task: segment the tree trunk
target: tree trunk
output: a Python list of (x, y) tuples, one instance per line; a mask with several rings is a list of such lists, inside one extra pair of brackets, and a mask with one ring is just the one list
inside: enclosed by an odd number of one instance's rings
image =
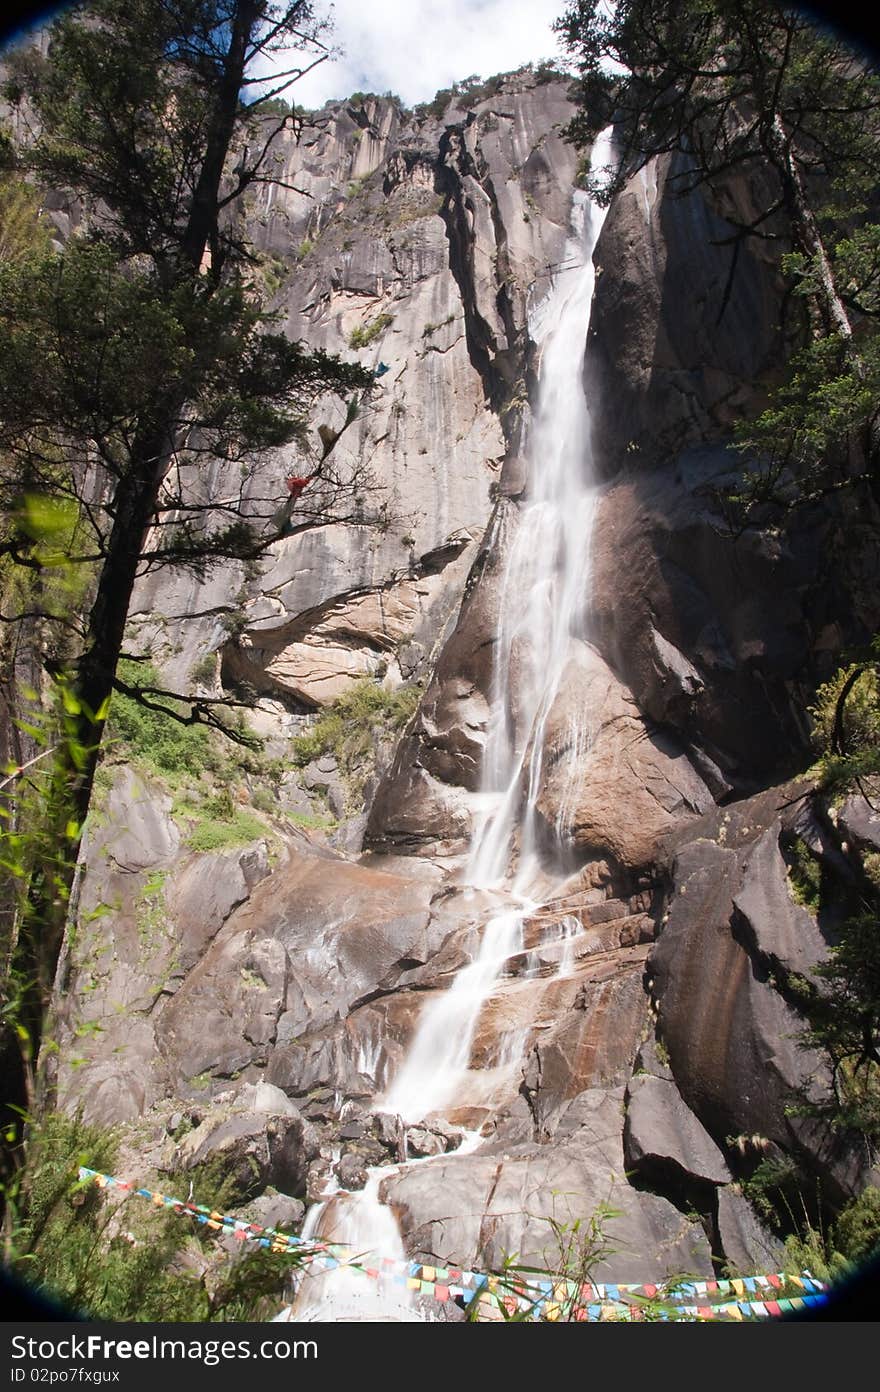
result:
[(853, 329), (845, 307), (837, 290), (833, 272), (817, 222), (808, 202), (801, 175), (793, 155), (780, 113), (774, 112), (768, 131), (769, 151), (782, 183), (785, 200), (792, 226), (793, 240), (800, 251), (812, 259), (817, 269), (819, 281), (818, 300), (827, 333), (837, 333), (849, 346), (848, 351), (854, 363), (860, 364), (861, 360), (852, 346)]

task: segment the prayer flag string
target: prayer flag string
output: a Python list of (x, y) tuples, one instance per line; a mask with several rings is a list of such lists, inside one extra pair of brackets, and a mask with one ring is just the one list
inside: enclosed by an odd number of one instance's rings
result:
[(452, 1300), (467, 1308), (475, 1299), (484, 1318), (523, 1316), (546, 1321), (670, 1321), (715, 1319), (742, 1320), (772, 1318), (821, 1304), (826, 1298), (826, 1285), (807, 1272), (759, 1274), (744, 1277), (676, 1281), (666, 1285), (651, 1283), (579, 1283), (567, 1278), (488, 1274), (462, 1268), (380, 1258), (368, 1266), (363, 1260), (366, 1254), (351, 1247), (319, 1239), (305, 1239), (142, 1187), (81, 1165), (78, 1178), (105, 1190), (115, 1189), (125, 1196), (136, 1196), (198, 1222), (214, 1233), (226, 1233), (241, 1242), (252, 1242), (277, 1254), (296, 1253), (311, 1271), (328, 1271), (344, 1266), (373, 1279), (381, 1278), (442, 1303)]

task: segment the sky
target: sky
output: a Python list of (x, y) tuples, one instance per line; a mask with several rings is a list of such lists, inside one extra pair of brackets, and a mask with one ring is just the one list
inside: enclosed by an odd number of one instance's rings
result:
[[(517, 68), (527, 62), (561, 58), (558, 43), (549, 26), (566, 8), (565, 0), (334, 0), (335, 43), (344, 50), (343, 56), (325, 62), (290, 89), (288, 96), (306, 108), (317, 108), (330, 98), (343, 98), (358, 90), (381, 93), (393, 91), (409, 106), (432, 99), (436, 91), (474, 73), (484, 77)], [(326, 13), (329, 7), (325, 0), (318, 0), (316, 11)]]

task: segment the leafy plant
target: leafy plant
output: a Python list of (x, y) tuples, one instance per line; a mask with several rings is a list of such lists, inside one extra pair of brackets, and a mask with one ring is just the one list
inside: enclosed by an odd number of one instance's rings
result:
[[(183, 713), (185, 708), (182, 702), (161, 702), (166, 710), (147, 707), (133, 697), (117, 691), (111, 700), (107, 731), (108, 747), (124, 753), (161, 774), (175, 777), (186, 774), (196, 778), (207, 768), (212, 756), (212, 736), (204, 726), (182, 724), (165, 711)], [(159, 674), (151, 664), (122, 659), (119, 669), (120, 678), (135, 687), (161, 685)]]
[(300, 768), (325, 754), (332, 754), (349, 784), (350, 803), (358, 803), (368, 768), (374, 756), (377, 742), (401, 730), (407, 723), (416, 709), (421, 693), (417, 686), (409, 684), (390, 691), (371, 678), (363, 678), (330, 704), (305, 734), (296, 737), (291, 743), (293, 761)]
[[(26, 1167), (17, 1176), (14, 1194), (7, 1193), (5, 1262), (32, 1287), (55, 1298), (69, 1310), (102, 1320), (183, 1322), (269, 1318), (280, 1301), (290, 1270), (300, 1264), (298, 1253), (278, 1254), (256, 1248), (231, 1258), (221, 1251), (205, 1229), (172, 1212), (147, 1206), (134, 1196), (117, 1204), (120, 1190), (105, 1191), (77, 1177), (80, 1164), (102, 1173), (113, 1173), (118, 1143), (115, 1134), (55, 1112), (47, 1117), (32, 1138)], [(230, 1191), (219, 1168), (205, 1166), (192, 1174), (194, 1200), (226, 1208)]]
[(355, 328), (350, 335), (349, 344), (353, 350), (359, 350), (366, 347), (382, 334), (393, 321), (394, 316), (387, 312), (383, 312), (366, 324)]

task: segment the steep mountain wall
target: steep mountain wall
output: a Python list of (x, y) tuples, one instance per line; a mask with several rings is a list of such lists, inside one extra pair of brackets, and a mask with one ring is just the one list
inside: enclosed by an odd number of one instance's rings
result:
[[(722, 537), (714, 485), (731, 473), (730, 428), (781, 361), (780, 286), (772, 263), (745, 245), (729, 285), (728, 224), (698, 196), (673, 200), (662, 165), (632, 183), (611, 209), (596, 254), (600, 272), (585, 371), (597, 412), (595, 450), (605, 479), (595, 536), (590, 649), (568, 668), (551, 712), (539, 817), (550, 828), (568, 800), (568, 880), (524, 926), (524, 942), (478, 1021), (464, 1092), (453, 1111), (410, 1129), (410, 1153), (439, 1155), (431, 1165), (398, 1168), (400, 1132), (373, 1104), (400, 1066), (421, 1012), (477, 954), (481, 929), (504, 895), (463, 889), (457, 874), (472, 832), (490, 712), (502, 557), (530, 484), (523, 444), (537, 361), (528, 327), (564, 254), (577, 158), (558, 132), (570, 113), (564, 85), (520, 73), (475, 107), (420, 120), (375, 97), (331, 107), (301, 143), (280, 144), (278, 177), (250, 211), (288, 333), (386, 370), (336, 447), (343, 462), (368, 462), (376, 481), (362, 518), (285, 538), (256, 574), (228, 564), (202, 581), (152, 576), (139, 587), (131, 633), (181, 683), (208, 653), (219, 654), (212, 689), (244, 682), (258, 694), (253, 719), (281, 758), (309, 716), (362, 674), (424, 684), (424, 697), (369, 805), (364, 855), (358, 831), (346, 855), (272, 817), (251, 848), (201, 853), (187, 848), (171, 798), (157, 780), (127, 772), (89, 832), (78, 904), (81, 926), (62, 967), (59, 1097), (99, 1122), (126, 1122), (131, 1168), (175, 1173), (215, 1153), (236, 1164), (258, 1151), (260, 1180), (314, 1200), (332, 1168), (354, 1189), (368, 1164), (390, 1165), (380, 1193), (397, 1213), (409, 1251), (443, 1263), (499, 1265), (507, 1255), (552, 1266), (552, 1228), (609, 1202), (621, 1211), (618, 1251), (598, 1268), (605, 1277), (638, 1280), (683, 1270), (759, 1269), (777, 1258), (735, 1184), (744, 1136), (773, 1154), (796, 1153), (838, 1197), (857, 1189), (864, 1164), (843, 1141), (786, 1113), (791, 1088), (818, 1086), (822, 1066), (791, 1042), (799, 1024), (788, 975), (809, 972), (824, 952), (828, 928), (791, 899), (785, 857), (793, 836), (844, 882), (860, 844), (810, 813), (808, 786), (775, 787), (807, 761), (804, 699), (844, 647), (878, 624), (869, 548), (843, 547), (844, 532), (867, 524), (838, 505), (805, 517), (795, 532)], [(305, 455), (291, 450), (247, 478), (256, 511), (301, 470)], [(219, 462), (192, 481), (204, 499), (219, 503), (242, 482)], [(587, 705), (596, 714), (588, 746), (571, 744), (569, 711)], [(258, 1149), (270, 1102), (275, 1135), (289, 1136), (282, 1164)], [(454, 1124), (483, 1129), (477, 1153), (452, 1155)], [(566, 970), (550, 924), (577, 936)], [(501, 698), (516, 723), (516, 683)], [(314, 422), (340, 428), (342, 406)]]

